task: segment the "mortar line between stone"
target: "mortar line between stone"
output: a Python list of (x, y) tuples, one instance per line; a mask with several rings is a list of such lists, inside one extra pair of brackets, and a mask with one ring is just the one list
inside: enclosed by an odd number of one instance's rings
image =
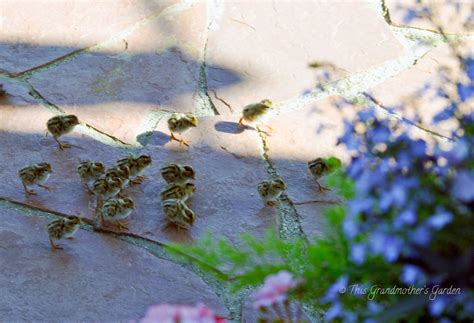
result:
[(209, 0), (206, 4), (207, 8), (207, 14), (208, 18), (205, 30), (204, 40), (205, 39), (200, 59), (201, 60), (199, 69), (198, 92), (198, 98), (195, 108), (195, 112), (200, 115), (220, 115), (209, 94), (207, 74), (206, 68), (207, 52), (208, 41), (209, 39), (210, 28), (215, 18), (213, 15), (210, 19), (210, 12), (209, 7), (211, 4)]
[[(299, 215), (295, 207), (293, 202), (285, 192), (279, 199), (279, 202), (277, 206), (279, 222), (278, 227), (280, 237), (290, 240), (299, 237), (303, 237), (307, 242), (308, 240), (302, 228)], [(261, 130), (257, 129), (258, 134), (262, 150), (262, 158), (266, 164), (266, 170), (270, 177), (279, 177), (278, 173), (271, 160), (268, 154), (268, 145), (264, 134)]]

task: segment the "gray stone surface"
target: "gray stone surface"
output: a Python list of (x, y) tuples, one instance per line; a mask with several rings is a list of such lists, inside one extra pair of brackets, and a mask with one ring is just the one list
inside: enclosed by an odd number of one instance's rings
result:
[(143, 249), (128, 244), (111, 237), (96, 234), (83, 230), (79, 230), (74, 240), (59, 241), (65, 250), (51, 252), (45, 227), (48, 222), (47, 218), (28, 217), (15, 210), (0, 206), (1, 229), (0, 234), (2, 245), (0, 249), (0, 261), (2, 269), (0, 280), (2, 291), (0, 298), (0, 319), (5, 322), (32, 321), (104, 321), (124, 322), (141, 317), (148, 306), (161, 302), (180, 303), (192, 305), (200, 301), (205, 302), (219, 314), (226, 316), (227, 311), (214, 293), (194, 274), (171, 262), (156, 258)]

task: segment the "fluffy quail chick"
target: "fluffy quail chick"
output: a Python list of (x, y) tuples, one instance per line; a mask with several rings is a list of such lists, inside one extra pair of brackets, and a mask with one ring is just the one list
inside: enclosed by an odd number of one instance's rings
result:
[(185, 201), (189, 199), (194, 193), (196, 189), (195, 184), (190, 182), (186, 182), (184, 183), (172, 183), (168, 184), (166, 188), (162, 190), (160, 194), (162, 202), (163, 201), (170, 199), (179, 199)]
[(148, 155), (142, 155), (138, 157), (130, 156), (124, 157), (117, 161), (117, 166), (128, 166), (130, 170), (130, 177), (135, 177), (134, 179), (130, 179), (130, 185), (136, 184), (140, 184), (144, 181), (145, 177), (141, 176), (147, 167), (149, 167), (152, 163), (152, 158)]
[(110, 177), (102, 176), (93, 183), (92, 191), (97, 198), (96, 209), (96, 216), (102, 207), (104, 201), (108, 199), (113, 197), (119, 193), (123, 186), (123, 181), (119, 177), (115, 177), (111, 176)]
[(79, 227), (81, 222), (80, 218), (75, 216), (70, 216), (67, 218), (61, 219), (57, 219), (51, 222), (47, 225), (47, 229), (51, 246), (53, 251), (57, 249), (63, 249), (61, 246), (54, 244), (53, 240), (57, 240), (65, 238), (72, 239), (74, 234), (75, 234)]
[(282, 179), (276, 178), (278, 179), (267, 180), (263, 181), (257, 185), (257, 189), (260, 196), (267, 206), (276, 206), (278, 203), (278, 199), (285, 190), (286, 186)]
[(83, 183), (88, 192), (92, 194), (93, 193), (89, 186), (89, 181), (94, 181), (104, 174), (105, 168), (102, 163), (88, 160), (83, 161), (78, 165), (77, 170), (82, 183)]
[(191, 166), (187, 165), (183, 165), (175, 163), (173, 163), (166, 166), (161, 169), (161, 174), (164, 179), (167, 183), (181, 183), (186, 181), (195, 179), (195, 171)]
[[(247, 105), (243, 110), (243, 114), (239, 121), (239, 124), (248, 129), (248, 125), (246, 125), (242, 122), (244, 121), (251, 124), (256, 124), (258, 130), (260, 130), (259, 125), (263, 124), (267, 119), (269, 115), (273, 108), (273, 104), (271, 100), (265, 99), (258, 103)], [(271, 126), (266, 125), (266, 127), (272, 130)]]
[(129, 198), (113, 198), (108, 200), (103, 204), (101, 212), (101, 220), (115, 221), (120, 229), (124, 228), (124, 229), (128, 230), (128, 226), (120, 221), (128, 217), (131, 212), (133, 211), (134, 207), (134, 201)]
[[(191, 113), (173, 113), (166, 123), (168, 123), (168, 127), (171, 133), (171, 140), (175, 140), (189, 147), (189, 144), (182, 138), (182, 134), (184, 133), (193, 127), (197, 127), (198, 123), (197, 117)], [(174, 134), (175, 132), (181, 135), (179, 140)]]
[(193, 225), (195, 220), (195, 215), (193, 211), (181, 200), (177, 199), (170, 199), (163, 201), (162, 206), (165, 215), (168, 221), (174, 224), (179, 228), (187, 229)]
[(104, 177), (109, 178), (119, 178), (122, 182), (122, 188), (129, 182), (131, 174), (129, 166), (125, 165), (116, 165), (106, 170)]
[(53, 117), (47, 121), (47, 127), (49, 131), (53, 136), (53, 137), (58, 144), (61, 151), (65, 148), (69, 148), (72, 146), (69, 144), (63, 144), (59, 142), (59, 138), (63, 135), (68, 133), (72, 131), (75, 126), (79, 124), (78, 118), (74, 115), (62, 115)]
[(52, 168), (50, 164), (46, 163), (38, 163), (21, 169), (17, 172), (20, 178), (25, 191), (27, 195), (37, 195), (33, 190), (29, 190), (27, 186), (32, 185), (36, 185), (49, 191), (51, 189), (43, 184), (47, 181), (49, 177), (52, 172)]
[(315, 158), (317, 159), (308, 162), (308, 167), (310, 172), (313, 176), (315, 180), (318, 185), (321, 192), (326, 190), (330, 190), (330, 188), (321, 185), (318, 180), (319, 179), (329, 171), (329, 168), (326, 162), (323, 158)]

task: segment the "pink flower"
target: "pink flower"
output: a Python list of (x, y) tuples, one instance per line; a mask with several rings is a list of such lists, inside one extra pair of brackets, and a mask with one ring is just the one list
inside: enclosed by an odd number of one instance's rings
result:
[(261, 307), (268, 307), (274, 304), (284, 302), (287, 298), (287, 292), (293, 288), (296, 287), (297, 283), (293, 278), (292, 274), (286, 271), (281, 271), (274, 275), (270, 275), (266, 277), (263, 286), (260, 288), (253, 294), (254, 302), (253, 306), (257, 309)]
[(193, 307), (191, 306), (179, 305), (161, 304), (152, 306), (148, 309), (144, 318), (139, 323), (226, 323), (225, 319), (215, 315), (213, 311), (201, 303)]

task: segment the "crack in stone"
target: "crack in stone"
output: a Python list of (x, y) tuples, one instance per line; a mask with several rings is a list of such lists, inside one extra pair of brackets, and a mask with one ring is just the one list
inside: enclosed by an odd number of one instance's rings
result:
[(335, 205), (343, 203), (343, 201), (341, 200), (308, 200), (310, 201), (294, 202), (293, 201), (293, 205), (299, 205), (314, 204), (318, 203), (325, 204), (330, 204)]
[[(307, 238), (302, 228), (299, 215), (292, 200), (284, 193), (279, 199), (277, 207), (278, 217), (278, 226), (280, 237), (286, 240), (290, 240), (299, 237), (301, 237), (307, 240)], [(269, 151), (265, 135), (261, 130), (257, 130), (260, 139), (262, 151), (262, 158), (266, 165), (266, 170), (271, 178), (277, 178), (279, 177), (278, 173), (271, 160), (268, 154)]]
[(234, 111), (230, 104), (228, 103), (223, 99), (217, 96), (217, 92), (213, 89), (210, 89), (210, 90), (214, 95), (214, 97), (228, 107), (228, 108), (232, 115), (233, 112), (234, 114)]
[[(105, 132), (98, 129), (93, 126), (86, 123), (81, 122), (82, 128), (82, 132), (94, 139), (105, 144), (121, 148), (133, 148), (133, 145), (127, 143)], [(48, 109), (55, 114), (65, 114), (65, 111), (58, 106), (48, 100), (27, 81), (25, 79), (24, 83), (28, 86), (29, 90), (28, 94), (39, 102)]]
[[(95, 233), (104, 234), (140, 248), (144, 249), (152, 255), (156, 257), (173, 263), (197, 275), (216, 295), (221, 300), (228, 310), (230, 315), (229, 319), (238, 323), (241, 319), (241, 305), (245, 298), (245, 291), (234, 296), (230, 291), (230, 284), (231, 278), (216, 268), (209, 266), (209, 268), (219, 279), (212, 276), (201, 270), (192, 263), (198, 260), (185, 255), (179, 259), (165, 250), (166, 244), (132, 233), (126, 232), (118, 232), (100, 228), (94, 228), (94, 220), (75, 215), (80, 217), (83, 223), (79, 228)], [(44, 218), (64, 218), (70, 216), (69, 214), (34, 206), (4, 197), (0, 197), (0, 207), (5, 207), (10, 209), (14, 209), (21, 214), (28, 216)]]
[[(211, 25), (213, 24), (215, 17), (213, 14), (213, 18), (208, 19), (207, 25), (205, 31), (205, 40), (203, 48), (200, 57), (201, 62), (200, 67), (198, 85), (198, 92), (197, 96), (195, 100), (195, 112), (200, 116), (218, 115), (220, 114), (213, 102), (209, 94), (206, 66), (207, 53), (207, 49)], [(209, 7), (211, 3), (207, 2), (208, 14), (209, 16)]]

